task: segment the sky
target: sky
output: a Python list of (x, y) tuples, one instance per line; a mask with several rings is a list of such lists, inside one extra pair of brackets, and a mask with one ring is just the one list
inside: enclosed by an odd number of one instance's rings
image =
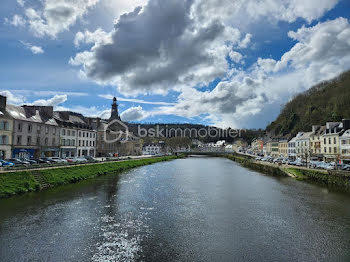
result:
[(55, 110), (70, 110), (89, 116), (109, 117), (113, 95), (117, 97), (122, 120), (132, 122), (151, 123), (194, 123), (235, 128), (263, 128), (277, 117), (284, 105), (297, 94), (306, 90), (321, 81), (332, 79), (342, 72), (350, 69), (350, 1), (345, 0), (97, 0), (1, 0), (0, 8), (0, 94), (7, 96), (9, 104), (33, 104), (54, 106)]

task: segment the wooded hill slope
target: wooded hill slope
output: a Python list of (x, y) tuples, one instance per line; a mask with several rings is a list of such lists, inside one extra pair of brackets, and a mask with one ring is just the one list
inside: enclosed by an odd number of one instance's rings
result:
[(266, 127), (266, 131), (277, 136), (293, 136), (300, 131), (311, 131), (312, 125), (323, 125), (328, 121), (340, 121), (344, 118), (350, 118), (350, 71), (347, 71), (336, 78), (332, 80), (320, 83), (307, 91), (298, 95), (293, 99), (287, 103), (276, 120)]

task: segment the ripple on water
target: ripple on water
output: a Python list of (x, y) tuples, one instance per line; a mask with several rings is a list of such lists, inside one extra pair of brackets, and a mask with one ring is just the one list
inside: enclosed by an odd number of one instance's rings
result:
[(135, 218), (133, 213), (126, 213), (122, 219), (107, 215), (101, 217), (100, 241), (96, 245), (96, 250), (91, 260), (95, 262), (106, 261), (131, 261), (139, 258), (142, 251), (142, 243), (151, 233), (150, 229), (147, 224), (148, 219), (147, 217), (147, 213), (141, 213)]

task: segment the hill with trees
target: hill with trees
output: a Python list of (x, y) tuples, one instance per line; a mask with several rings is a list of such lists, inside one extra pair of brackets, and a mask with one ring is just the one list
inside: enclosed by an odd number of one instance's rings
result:
[(350, 118), (350, 71), (347, 71), (336, 78), (332, 80), (320, 83), (307, 91), (296, 96), (296, 97), (286, 104), (276, 120), (267, 126), (266, 131), (270, 134), (277, 136), (293, 136), (300, 131), (311, 131), (313, 125), (323, 125), (328, 121), (340, 121), (345, 118)]

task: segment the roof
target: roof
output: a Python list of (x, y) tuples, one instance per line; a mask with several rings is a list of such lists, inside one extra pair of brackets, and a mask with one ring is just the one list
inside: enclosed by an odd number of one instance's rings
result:
[(58, 125), (54, 118), (52, 114), (50, 114), (50, 110), (51, 108), (48, 108), (49, 110), (45, 110), (43, 109), (47, 109), (43, 106), (42, 109), (44, 110), (40, 110), (41, 108), (27, 107), (17, 106), (8, 104), (7, 106), (6, 104), (6, 110), (9, 115), (10, 116), (14, 119), (19, 120), (28, 121), (36, 123), (40, 123), (49, 125), (53, 125), (57, 126)]
[(341, 137), (342, 138), (350, 138), (350, 128), (348, 131), (347, 129)]

